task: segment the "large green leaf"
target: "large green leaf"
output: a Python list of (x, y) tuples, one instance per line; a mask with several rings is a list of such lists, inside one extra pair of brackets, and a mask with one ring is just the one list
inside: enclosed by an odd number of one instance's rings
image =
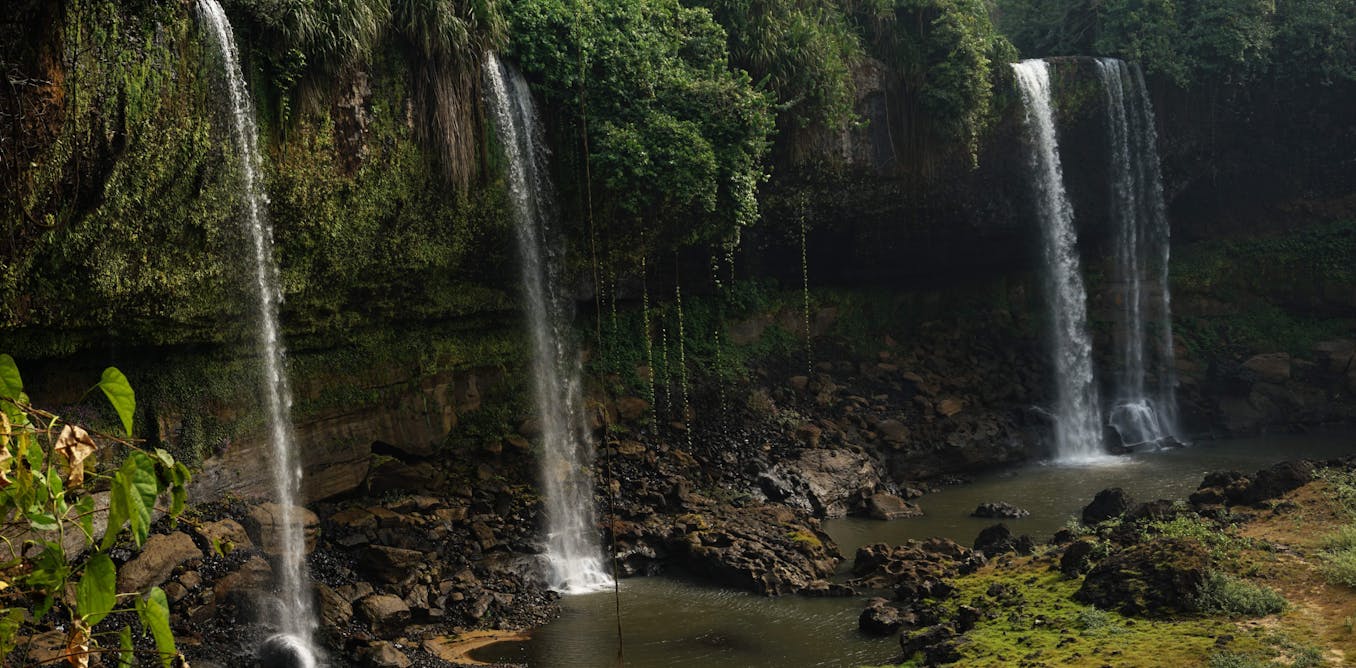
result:
[(120, 530), (122, 521), (128, 521), (137, 547), (142, 545), (148, 537), (151, 520), (151, 512), (160, 490), (155, 471), (155, 462), (142, 452), (133, 452), (114, 476), (111, 489), (109, 527), (101, 545), (106, 549), (116, 541), (116, 535)]
[(132, 436), (133, 421), (136, 405), (135, 394), (126, 377), (121, 371), (114, 367), (108, 367), (103, 372), (98, 386), (103, 391), (118, 414), (128, 436)]
[(134, 650), (130, 626), (124, 626), (119, 635), (119, 651), (117, 655), (117, 668), (134, 668)]
[(155, 642), (157, 650), (160, 654), (162, 666), (166, 668), (170, 667), (177, 653), (169, 622), (169, 606), (164, 591), (158, 587), (153, 587), (144, 599), (137, 599), (137, 611), (144, 626), (150, 630)]
[(0, 354), (0, 398), (18, 399), (23, 388), (21, 376), (13, 358), (7, 354)]
[(87, 563), (82, 576), (76, 587), (76, 604), (77, 612), (91, 628), (96, 625), (114, 608), (116, 600), (116, 568), (108, 555), (100, 553), (93, 556)]

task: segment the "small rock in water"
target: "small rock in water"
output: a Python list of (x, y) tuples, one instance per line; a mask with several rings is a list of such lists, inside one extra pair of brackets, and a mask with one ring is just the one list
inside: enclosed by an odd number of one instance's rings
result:
[(1029, 511), (1005, 502), (981, 503), (971, 514), (972, 517), (999, 519), (1018, 519), (1030, 516)]

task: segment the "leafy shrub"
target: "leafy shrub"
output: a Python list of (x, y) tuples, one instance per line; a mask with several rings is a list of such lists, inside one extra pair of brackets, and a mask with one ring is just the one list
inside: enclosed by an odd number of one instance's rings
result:
[[(169, 496), (168, 516), (176, 519), (185, 508), (189, 471), (162, 449), (147, 453), (131, 443), (136, 396), (121, 371), (109, 366), (95, 386), (107, 396), (119, 418), (125, 436), (103, 435), (66, 422), (59, 416), (31, 406), (13, 357), (0, 353), (0, 517), (15, 518), (6, 525), (21, 532), (23, 542), (17, 546), (6, 537), (4, 549), (17, 557), (0, 567), (0, 658), (14, 650), (18, 637), (33, 634), (32, 625), (53, 613), (61, 619), (60, 627), (67, 633), (65, 658), (72, 666), (88, 665), (88, 655), (116, 649), (118, 666), (132, 666), (134, 655), (130, 624), (111, 631), (94, 631), (105, 619), (134, 610), (144, 629), (150, 631), (163, 666), (168, 668), (178, 655), (169, 620), (169, 606), (165, 592), (157, 586), (118, 609), (117, 568), (109, 553), (127, 533), (138, 549), (148, 539), (154, 511), (163, 493)], [(108, 488), (107, 529), (97, 535), (93, 521), (98, 512), (93, 491), (96, 486)], [(100, 450), (121, 446), (126, 453), (116, 471), (93, 471), (93, 463), (105, 460)], [(66, 537), (80, 536), (77, 552), (68, 552)]]
[(1270, 588), (1254, 584), (1246, 580), (1232, 577), (1221, 573), (1211, 573), (1195, 602), (1198, 611), (1207, 614), (1218, 614), (1234, 617), (1256, 617), (1279, 613), (1285, 610), (1288, 604), (1280, 594)]
[(1337, 551), (1327, 551), (1321, 554), (1320, 571), (1329, 582), (1356, 588), (1356, 549), (1349, 548)]

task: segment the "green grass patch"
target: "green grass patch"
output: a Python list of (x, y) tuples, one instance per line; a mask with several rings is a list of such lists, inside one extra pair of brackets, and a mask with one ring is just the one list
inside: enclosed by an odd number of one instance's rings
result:
[(1283, 612), (1289, 605), (1283, 596), (1268, 587), (1257, 585), (1247, 580), (1220, 573), (1211, 573), (1196, 601), (1197, 609), (1204, 614), (1216, 614), (1231, 617), (1259, 617)]
[[(1221, 635), (1234, 635), (1241, 651), (1263, 651), (1262, 645), (1254, 638), (1241, 634), (1234, 624), (1218, 616), (1171, 621), (1134, 619), (1073, 601), (1082, 580), (1068, 579), (1049, 569), (1048, 563), (1037, 560), (998, 570), (986, 569), (957, 581), (959, 595), (952, 600), (999, 613), (995, 619), (983, 621), (964, 637), (961, 665), (992, 667), (1019, 665), (1082, 665), (1169, 666), (1202, 665)], [(1020, 599), (1015, 605), (1002, 607), (986, 594), (994, 584), (1003, 585), (1017, 592)]]

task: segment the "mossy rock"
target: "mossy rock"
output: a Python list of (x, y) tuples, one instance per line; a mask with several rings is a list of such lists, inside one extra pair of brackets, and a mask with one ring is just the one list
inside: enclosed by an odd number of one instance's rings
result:
[(1200, 542), (1188, 539), (1161, 537), (1112, 554), (1094, 567), (1073, 597), (1077, 600), (1107, 610), (1115, 610), (1126, 615), (1149, 617), (1165, 617), (1188, 614), (1194, 610), (1194, 602), (1205, 584), (1210, 567), (1209, 551)]

